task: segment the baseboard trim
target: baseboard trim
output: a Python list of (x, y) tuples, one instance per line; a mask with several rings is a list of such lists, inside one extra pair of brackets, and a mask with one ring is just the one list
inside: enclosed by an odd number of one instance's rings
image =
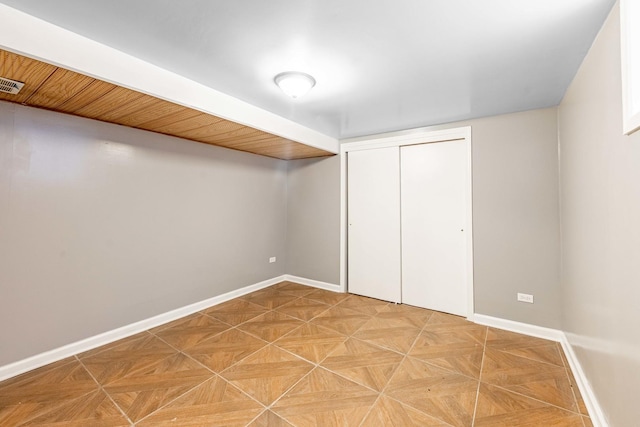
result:
[(538, 326), (525, 323), (508, 320), (480, 314), (475, 314), (469, 320), (479, 324), (518, 333), (549, 340), (557, 342), (561, 342), (565, 339), (562, 331), (555, 329)]
[(0, 367), (0, 381), (10, 378), (29, 371), (63, 359), (147, 330), (207, 308), (230, 300), (237, 297), (268, 287), (285, 280), (298, 281), (290, 278), (286, 275), (282, 275), (232, 291), (149, 318), (115, 329), (51, 350)]
[(475, 314), (469, 320), (479, 324), (544, 339), (554, 341), (560, 343), (564, 351), (572, 371), (576, 380), (577, 386), (582, 396), (594, 427), (608, 427), (608, 423), (591, 387), (590, 384), (564, 331), (518, 322), (494, 317), (480, 314)]
[(594, 427), (608, 427), (608, 423), (600, 405), (593, 391), (582, 367), (565, 333), (563, 333), (563, 337), (561, 344), (573, 373), (579, 390), (582, 396)]
[(285, 274), (285, 280), (298, 283), (309, 286), (327, 290), (335, 292), (341, 293), (343, 292), (340, 286), (335, 284), (304, 278), (302, 277)]

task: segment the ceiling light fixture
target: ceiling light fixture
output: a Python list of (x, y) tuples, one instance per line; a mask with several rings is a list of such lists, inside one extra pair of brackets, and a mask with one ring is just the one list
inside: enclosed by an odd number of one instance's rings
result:
[(275, 76), (274, 80), (276, 84), (284, 93), (293, 98), (299, 98), (306, 94), (309, 90), (315, 86), (316, 82), (314, 78), (310, 75), (302, 72), (292, 71), (286, 71), (288, 72), (283, 72)]

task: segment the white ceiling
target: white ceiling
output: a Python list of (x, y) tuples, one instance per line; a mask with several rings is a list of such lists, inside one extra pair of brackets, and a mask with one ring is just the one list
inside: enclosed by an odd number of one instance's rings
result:
[[(558, 105), (615, 0), (219, 0), (0, 0), (7, 5), (144, 60), (333, 137), (345, 138)], [(295, 100), (285, 97), (273, 83), (273, 76), (285, 70), (299, 70), (314, 75), (317, 86), (303, 98)]]

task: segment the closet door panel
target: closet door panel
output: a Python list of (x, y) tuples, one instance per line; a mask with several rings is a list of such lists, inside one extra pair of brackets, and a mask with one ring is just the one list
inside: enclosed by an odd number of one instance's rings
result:
[(465, 229), (468, 179), (467, 152), (466, 141), (459, 140), (401, 147), (401, 207), (402, 235), (402, 302), (408, 304), (459, 315), (467, 316), (467, 258)]
[(401, 302), (400, 213), (400, 163), (398, 147), (392, 147), (359, 151), (349, 151), (348, 157), (348, 292), (388, 301)]

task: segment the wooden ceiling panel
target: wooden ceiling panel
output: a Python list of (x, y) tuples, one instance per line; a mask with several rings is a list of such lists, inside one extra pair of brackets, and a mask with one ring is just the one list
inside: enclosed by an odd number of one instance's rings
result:
[(231, 121), (224, 120), (223, 122), (217, 123), (214, 127), (210, 129), (210, 133), (207, 135), (207, 139), (213, 140), (218, 139), (222, 139), (225, 137), (219, 135), (230, 135), (230, 136), (247, 134), (245, 133), (257, 132), (257, 130)]
[[(241, 143), (235, 144), (234, 143), (233, 148), (238, 149), (266, 149), (273, 145), (273, 139), (265, 139), (263, 140), (249, 141)], [(286, 145), (289, 141), (281, 138), (278, 142), (282, 145)]]
[(4, 93), (0, 93), (0, 100), (5, 100), (18, 103), (23, 103), (38, 90), (38, 89), (57, 68), (57, 67), (38, 61), (8, 52), (0, 50), (0, 77), (3, 77), (25, 83), (25, 85), (19, 93), (14, 95)]
[[(210, 129), (223, 120), (219, 118), (199, 112), (195, 112), (195, 114), (184, 119), (167, 125), (154, 127), (154, 130), (163, 133), (169, 133), (178, 135), (184, 137), (184, 135), (189, 133), (189, 131), (193, 131), (203, 127), (206, 127)], [(196, 110), (187, 110), (192, 113)]]
[[(92, 82), (76, 95), (70, 98), (58, 107), (53, 110), (56, 111), (72, 114), (76, 114), (75, 112), (91, 104), (101, 98), (108, 93), (116, 88), (116, 86), (111, 84), (94, 79)], [(36, 107), (41, 107), (37, 104), (33, 103), (28, 105)]]
[(182, 121), (195, 117), (201, 113), (191, 109), (175, 104), (164, 102), (171, 105), (173, 108), (166, 108), (167, 111), (171, 111), (170, 113), (156, 116), (156, 118), (135, 126), (139, 128), (162, 133), (170, 133), (171, 126)]
[(211, 130), (213, 125), (219, 127), (219, 126), (229, 122), (216, 116), (215, 116), (200, 112), (200, 114), (190, 119), (185, 120), (184, 123), (185, 130), (194, 130), (199, 129), (203, 127), (210, 127)]
[(300, 144), (290, 141), (286, 142), (288, 143), (276, 145), (272, 144), (267, 148), (263, 147), (242, 149), (242, 151), (250, 152), (276, 158), (287, 160), (322, 157), (334, 155), (331, 153), (326, 153), (324, 156), (318, 155), (318, 149), (313, 147), (307, 146), (300, 147)]
[(180, 111), (184, 111), (186, 108), (160, 99), (148, 96), (152, 101), (144, 100), (140, 101), (140, 108), (136, 109), (135, 112), (129, 115), (123, 115), (118, 119), (118, 123), (125, 126), (141, 128), (141, 125), (161, 117), (169, 116)]
[[(132, 102), (122, 105), (103, 116), (100, 120), (121, 124), (126, 126), (130, 126), (128, 122), (131, 118), (138, 117), (146, 108), (153, 108), (154, 104), (159, 100), (148, 95), (140, 94), (142, 96), (134, 102)], [(154, 111), (151, 111), (150, 114), (158, 114)]]
[(233, 146), (230, 145), (229, 148), (230, 148), (242, 151), (248, 151), (253, 152), (256, 150), (266, 150), (266, 147), (270, 145), (276, 145), (280, 148), (285, 147), (281, 141), (277, 141), (271, 140), (273, 141), (268, 141), (268, 145), (264, 145), (257, 143), (247, 144), (243, 145)]
[(106, 117), (116, 111), (124, 105), (135, 103), (143, 94), (124, 88), (117, 86), (86, 106), (74, 111), (73, 114), (89, 118), (107, 121)]
[(235, 127), (228, 126), (224, 126), (225, 130), (224, 131), (220, 131), (221, 126), (217, 126), (207, 137), (203, 138), (203, 141), (215, 144), (228, 142), (231, 141), (239, 141), (245, 138), (249, 138), (261, 135), (265, 135), (274, 136), (259, 130), (235, 124)]
[(188, 139), (196, 140), (203, 143), (214, 144), (214, 143), (210, 141), (211, 137), (211, 133), (219, 126), (220, 122), (216, 122), (209, 125), (194, 129), (182, 132), (177, 132), (176, 135)]
[(95, 79), (72, 72), (58, 67), (25, 102), (27, 104), (37, 105), (42, 108), (51, 109), (56, 109), (88, 87)]
[(231, 137), (224, 139), (217, 139), (212, 143), (219, 144), (227, 144), (234, 147), (234, 148), (244, 146), (242, 145), (267, 141), (273, 141), (277, 139), (281, 141), (286, 141), (286, 139), (262, 132), (258, 131), (258, 132), (239, 137)]
[(299, 145), (289, 141), (288, 143), (278, 147), (272, 146), (269, 148), (262, 148), (258, 151), (264, 155), (271, 157), (281, 158), (286, 160), (332, 156), (332, 153), (327, 153), (323, 156), (318, 155), (318, 148), (307, 146), (300, 147)]
[(146, 130), (228, 148), (287, 160), (299, 158), (319, 157), (333, 155), (332, 153), (261, 131), (209, 114), (103, 81), (19, 55), (0, 50), (0, 76), (26, 83), (18, 95), (0, 93), (0, 99), (31, 106)]

